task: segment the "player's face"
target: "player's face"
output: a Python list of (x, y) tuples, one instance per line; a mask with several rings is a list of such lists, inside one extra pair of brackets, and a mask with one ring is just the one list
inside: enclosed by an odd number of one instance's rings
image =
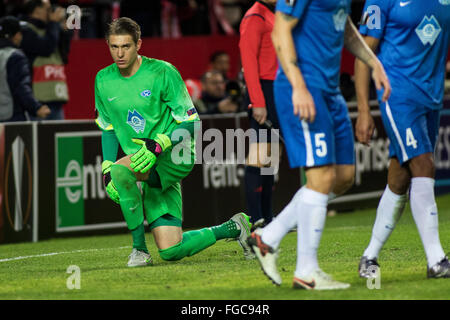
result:
[(140, 38), (136, 44), (131, 35), (110, 35), (108, 40), (108, 44), (110, 51), (112, 57), (119, 69), (127, 69), (131, 67), (135, 62), (137, 58), (138, 54), (142, 41)]

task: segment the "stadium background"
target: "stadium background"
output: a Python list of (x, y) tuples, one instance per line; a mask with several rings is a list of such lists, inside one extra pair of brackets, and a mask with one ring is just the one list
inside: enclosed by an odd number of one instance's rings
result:
[[(119, 207), (106, 198), (101, 179), (101, 156), (100, 133), (94, 123), (94, 78), (98, 70), (110, 64), (111, 59), (103, 38), (96, 39), (75, 37), (73, 41), (66, 70), (70, 99), (65, 108), (66, 121), (2, 124), (0, 128), (0, 243), (35, 241), (56, 237), (127, 232)], [(184, 228), (192, 228), (216, 224), (228, 218), (237, 211), (246, 210), (243, 183), (243, 166), (235, 163), (232, 153), (225, 156), (229, 161), (222, 165), (197, 164), (189, 177), (183, 181)], [(197, 80), (208, 67), (210, 54), (223, 49), (229, 54), (231, 65), (229, 77), (236, 78), (241, 68), (238, 44), (239, 38), (237, 31), (227, 32), (219, 28), (214, 34), (185, 36), (172, 39), (157, 37), (144, 37), (140, 53), (146, 56), (165, 60), (175, 65), (185, 80)], [(346, 196), (336, 199), (330, 207), (343, 214), (360, 208), (375, 207), (385, 185), (386, 177), (388, 140), (382, 127), (375, 100), (372, 105), (378, 131), (370, 148), (356, 144), (357, 171), (356, 184)], [(437, 193), (442, 194), (450, 191), (450, 96), (447, 96), (441, 122), (440, 135), (436, 152), (437, 178)], [(290, 169), (284, 153), (277, 180), (274, 198), (274, 213), (279, 212), (301, 185), (302, 175), (300, 171)], [(248, 129), (246, 112), (228, 115), (202, 116), (204, 130), (215, 127), (224, 133), (226, 129), (239, 128)], [(104, 1), (101, 5), (109, 8), (110, 18), (121, 15), (121, 8), (131, 1), (113, 2)], [(353, 75), (353, 57), (344, 49), (341, 72)], [(352, 18), (357, 23), (361, 13), (363, 1), (353, 1)], [(355, 101), (349, 101), (352, 120), (356, 117)], [(83, 5), (84, 1), (69, 2), (65, 5), (73, 3)]]

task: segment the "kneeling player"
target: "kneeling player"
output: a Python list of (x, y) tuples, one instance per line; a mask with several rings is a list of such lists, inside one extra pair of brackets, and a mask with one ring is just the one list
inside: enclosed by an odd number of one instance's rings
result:
[[(97, 123), (102, 130), (102, 147), (104, 160), (102, 167), (107, 192), (111, 199), (120, 204), (125, 219), (133, 237), (133, 250), (129, 258), (128, 267), (150, 265), (152, 260), (145, 243), (144, 218), (145, 214), (162, 259), (171, 261), (194, 255), (221, 239), (237, 239), (243, 248), (245, 257), (251, 257), (252, 253), (245, 241), (250, 231), (249, 217), (242, 213), (235, 214), (230, 220), (219, 226), (182, 233), (182, 202), (180, 181), (190, 173), (195, 163), (195, 143), (193, 136), (195, 123), (200, 120), (181, 77), (176, 68), (166, 62), (137, 55), (142, 43), (139, 26), (130, 18), (121, 18), (112, 22), (108, 30), (107, 41), (111, 55), (115, 63), (99, 71), (95, 83), (95, 101), (98, 114)], [(176, 152), (172, 153), (173, 147), (183, 142), (184, 157), (188, 154), (187, 159), (176, 159)], [(116, 161), (119, 143), (126, 156)], [(138, 181), (142, 181), (142, 193), (138, 185)]]

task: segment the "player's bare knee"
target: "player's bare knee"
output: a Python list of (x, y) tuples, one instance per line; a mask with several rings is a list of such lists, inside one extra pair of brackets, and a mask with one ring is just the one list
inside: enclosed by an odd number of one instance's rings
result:
[(307, 170), (307, 187), (315, 191), (326, 194), (330, 193), (333, 189), (335, 185), (336, 179), (336, 172), (333, 166), (329, 166), (325, 167), (311, 169), (315, 171)]
[(339, 195), (344, 193), (352, 187), (354, 183), (355, 179), (354, 174), (350, 175), (349, 174), (341, 177), (336, 181), (336, 185), (335, 189), (336, 189), (335, 193)]
[(413, 177), (428, 177), (433, 178), (435, 173), (435, 167), (433, 158), (431, 153), (427, 153), (418, 156), (410, 160), (409, 165), (410, 170)]

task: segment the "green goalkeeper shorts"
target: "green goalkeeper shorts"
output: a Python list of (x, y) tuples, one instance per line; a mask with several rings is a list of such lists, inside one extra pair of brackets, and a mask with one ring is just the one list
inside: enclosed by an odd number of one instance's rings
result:
[(192, 154), (191, 161), (187, 164), (183, 163), (179, 164), (174, 163), (171, 156), (171, 152), (166, 152), (159, 156), (154, 168), (153, 168), (147, 181), (143, 185), (143, 195), (144, 211), (149, 226), (162, 215), (169, 214), (182, 221), (182, 198), (180, 182), (191, 172), (194, 166), (195, 158), (195, 154)]

